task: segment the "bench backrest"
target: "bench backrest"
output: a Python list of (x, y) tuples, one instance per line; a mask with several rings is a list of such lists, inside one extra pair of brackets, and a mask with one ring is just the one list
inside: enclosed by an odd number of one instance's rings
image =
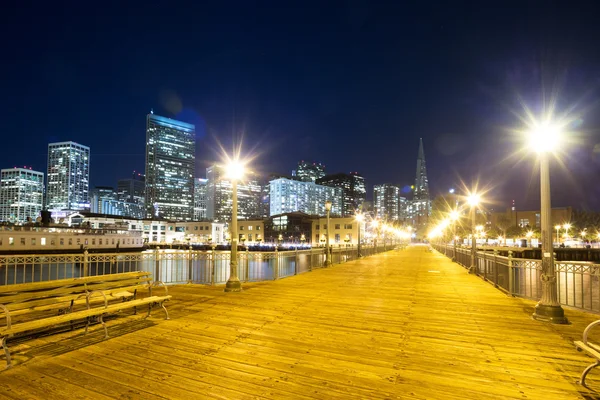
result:
[[(73, 299), (84, 298), (86, 293), (92, 291), (100, 291), (104, 292), (133, 290), (148, 287), (152, 282), (151, 273), (139, 271), (135, 272), (114, 274), (39, 282), (0, 286), (0, 304), (4, 305), (11, 313), (21, 314), (27, 311), (41, 311), (45, 309), (66, 307)], [(5, 318), (4, 313), (0, 311), (0, 318)]]

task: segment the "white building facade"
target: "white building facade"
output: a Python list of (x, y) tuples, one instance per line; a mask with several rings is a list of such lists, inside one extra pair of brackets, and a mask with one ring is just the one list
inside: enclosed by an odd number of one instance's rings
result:
[(34, 221), (38, 218), (43, 207), (44, 181), (44, 176), (43, 172), (34, 171), (30, 169), (22, 168), (14, 168), (0, 170), (0, 222), (24, 223), (30, 221)]
[(311, 215), (326, 215), (325, 202), (330, 200), (332, 204), (330, 215), (342, 216), (342, 200), (343, 190), (339, 187), (333, 187), (318, 185), (313, 182), (304, 182), (282, 178), (269, 181), (270, 191), (270, 216), (294, 212), (301, 212)]
[(89, 185), (90, 163), (90, 148), (86, 146), (70, 141), (66, 142), (49, 143), (48, 148), (47, 181), (46, 194), (46, 205), (48, 210), (84, 210), (89, 209)]

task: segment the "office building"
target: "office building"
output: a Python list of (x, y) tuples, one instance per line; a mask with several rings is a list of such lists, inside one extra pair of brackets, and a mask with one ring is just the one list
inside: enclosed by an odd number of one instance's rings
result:
[(316, 182), (316, 180), (325, 176), (325, 166), (319, 163), (308, 163), (303, 160), (298, 163), (298, 166), (296, 170), (292, 172), (292, 176), (301, 181), (308, 182)]
[(301, 212), (311, 215), (326, 215), (325, 205), (326, 201), (332, 201), (332, 207), (329, 215), (341, 216), (342, 211), (342, 188), (325, 186), (310, 182), (298, 181), (284, 178), (281, 178), (270, 181), (270, 211), (271, 215), (276, 215), (294, 212)]
[(14, 168), (0, 170), (0, 221), (20, 224), (30, 221), (34, 221), (38, 218), (43, 207), (44, 179), (44, 173), (25, 168)]
[(416, 228), (423, 227), (427, 224), (431, 211), (431, 204), (429, 194), (428, 182), (422, 137), (419, 143), (416, 176), (413, 192), (413, 198), (409, 205), (407, 213), (412, 225)]
[[(232, 183), (225, 178), (225, 169), (220, 166), (214, 165), (207, 168), (206, 201), (206, 219), (223, 222), (231, 220), (232, 210)], [(260, 200), (261, 198), (261, 187), (255, 179), (248, 177), (237, 183), (238, 215), (238, 219), (247, 219), (260, 218), (261, 214)]]
[(375, 216), (379, 219), (389, 221), (398, 221), (400, 217), (400, 190), (399, 186), (390, 184), (374, 185), (374, 196), (373, 205)]
[(364, 177), (363, 177), (356, 172), (352, 172), (348, 174), (341, 173), (332, 175), (327, 175), (316, 180), (316, 184), (333, 187), (340, 187), (342, 190), (342, 216), (352, 216), (361, 210), (363, 202), (366, 200), (366, 190)]
[(193, 208), (195, 161), (195, 125), (156, 115), (151, 112), (146, 119), (146, 171), (145, 175), (146, 191), (145, 201), (146, 215), (149, 218), (161, 217), (167, 219), (179, 221), (190, 221), (193, 217)]
[(207, 202), (206, 200), (208, 179), (198, 178), (195, 179), (194, 202), (194, 215), (193, 220), (198, 221), (207, 219)]
[(46, 194), (46, 208), (49, 210), (89, 210), (89, 185), (90, 163), (90, 148), (86, 146), (70, 141), (66, 142), (49, 143), (48, 148), (47, 181)]

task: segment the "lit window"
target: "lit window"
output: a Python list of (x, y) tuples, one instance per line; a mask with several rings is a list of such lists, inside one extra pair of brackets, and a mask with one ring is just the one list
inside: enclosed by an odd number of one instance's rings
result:
[(14, 245), (14, 239), (13, 237), (9, 237), (9, 245)]
[(46, 245), (46, 238), (41, 238), (40, 243), (42, 246)]

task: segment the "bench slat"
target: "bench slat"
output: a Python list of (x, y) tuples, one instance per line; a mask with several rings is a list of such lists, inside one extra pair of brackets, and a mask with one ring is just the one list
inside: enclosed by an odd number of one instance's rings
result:
[(582, 341), (574, 341), (575, 346), (579, 349), (583, 350), (597, 359), (600, 360), (600, 346), (594, 344), (588, 341), (587, 345)]
[(118, 281), (127, 278), (151, 277), (151, 273), (143, 271), (134, 272), (111, 274), (83, 277), (63, 279), (48, 281), (17, 284), (0, 286), (0, 294), (5, 293), (12, 293), (25, 291), (58, 288), (71, 285), (77, 285), (85, 283), (92, 283), (100, 281)]
[(148, 286), (150, 281), (145, 279), (127, 279), (127, 280), (104, 282), (98, 282), (91, 285), (86, 284), (82, 285), (78, 285), (74, 283), (61, 287), (45, 290), (24, 291), (15, 294), (0, 296), (0, 304), (4, 304), (5, 306), (12, 303), (23, 303), (34, 300), (38, 300), (50, 297), (59, 297), (63, 295), (76, 294), (82, 294), (88, 291), (99, 290), (101, 291), (109, 288), (128, 287), (139, 285)]
[(142, 299), (138, 299), (126, 302), (111, 304), (107, 308), (99, 307), (56, 316), (49, 317), (25, 322), (14, 325), (9, 329), (5, 327), (0, 329), (0, 336), (11, 336), (18, 333), (52, 327), (64, 323), (76, 320), (84, 319), (90, 317), (119, 312), (123, 310), (151, 303), (169, 300), (173, 296), (153, 296)]

